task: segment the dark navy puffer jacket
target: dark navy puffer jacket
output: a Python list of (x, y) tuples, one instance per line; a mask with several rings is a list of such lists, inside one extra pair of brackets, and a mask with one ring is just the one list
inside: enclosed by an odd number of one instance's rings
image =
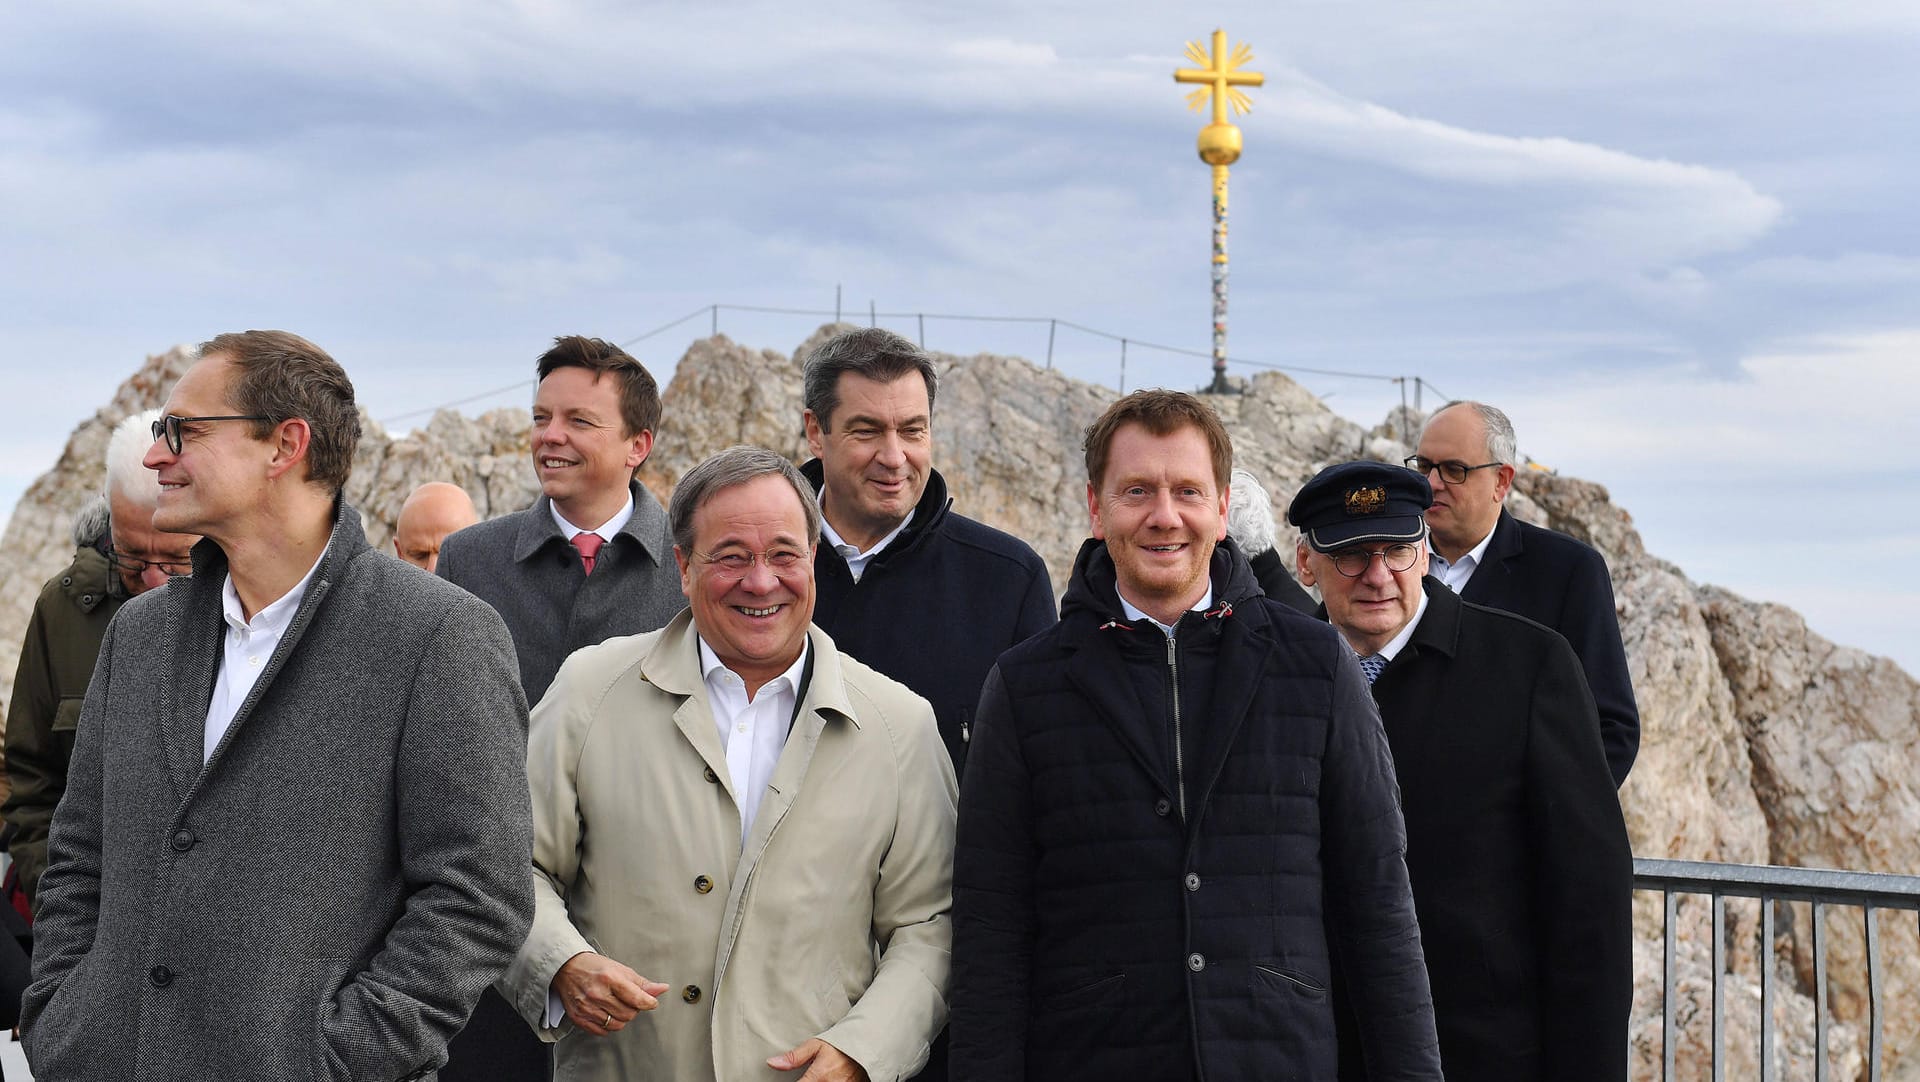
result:
[[(1405, 838), (1389, 749), (1359, 666), (1331, 628), (1261, 596), (1245, 559), (1227, 542), (1213, 554), (1213, 608), (1182, 617), (1171, 657), (1162, 631), (1123, 619), (1107, 549), (1090, 540), (1079, 555), (1058, 626), (1003, 654), (983, 693), (962, 793), (955, 872), (951, 1077), (969, 1082), (1108, 1080), (1304, 1080), (1334, 1078), (1337, 1050), (1328, 990), (1335, 976), (1354, 993), (1372, 1080), (1441, 1078), (1429, 992), (1403, 857)], [(1176, 687), (1181, 711), (1177, 735), (1172, 714)]]

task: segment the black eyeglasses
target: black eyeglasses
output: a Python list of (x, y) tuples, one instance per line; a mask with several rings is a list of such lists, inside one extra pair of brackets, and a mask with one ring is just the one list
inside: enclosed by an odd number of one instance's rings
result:
[(1408, 543), (1397, 543), (1372, 551), (1357, 548), (1347, 549), (1331, 554), (1331, 559), (1337, 571), (1347, 578), (1357, 578), (1365, 574), (1375, 557), (1379, 557), (1390, 572), (1405, 572), (1414, 565), (1418, 557), (1419, 547)]
[(109, 563), (117, 571), (130, 575), (139, 575), (149, 568), (157, 569), (171, 577), (191, 574), (192, 567), (190, 560), (149, 560), (127, 556), (109, 548), (106, 555)]
[(181, 416), (168, 414), (155, 421), (152, 426), (152, 435), (155, 440), (164, 439), (171, 452), (176, 455), (182, 452), (182, 425), (186, 423), (210, 422), (231, 420), (270, 421), (270, 417), (258, 415)]
[(1469, 466), (1465, 463), (1457, 460), (1435, 461), (1415, 454), (1403, 460), (1404, 465), (1424, 475), (1437, 469), (1443, 479), (1450, 484), (1460, 484), (1465, 482), (1472, 471), (1504, 465), (1498, 461)]

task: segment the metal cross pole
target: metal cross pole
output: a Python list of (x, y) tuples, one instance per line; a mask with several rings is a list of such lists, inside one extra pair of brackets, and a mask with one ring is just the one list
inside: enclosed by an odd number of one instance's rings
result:
[(1208, 393), (1230, 393), (1226, 378), (1228, 270), (1228, 167), (1239, 159), (1243, 142), (1240, 128), (1228, 122), (1228, 108), (1238, 115), (1250, 111), (1250, 99), (1238, 87), (1264, 85), (1264, 74), (1238, 70), (1253, 58), (1250, 46), (1243, 42), (1228, 52), (1226, 31), (1217, 29), (1212, 33), (1210, 53), (1197, 42), (1187, 43), (1186, 54), (1198, 67), (1175, 70), (1175, 82), (1201, 84), (1186, 97), (1191, 110), (1211, 101), (1211, 122), (1201, 130), (1198, 139), (1199, 157), (1212, 168), (1213, 233), (1211, 274), (1213, 303), (1213, 378)]

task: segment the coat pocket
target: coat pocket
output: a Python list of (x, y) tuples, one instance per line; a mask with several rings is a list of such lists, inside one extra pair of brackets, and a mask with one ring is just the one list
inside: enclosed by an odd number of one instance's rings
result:
[(1264, 990), (1296, 995), (1311, 1001), (1321, 1001), (1327, 998), (1327, 989), (1324, 984), (1307, 974), (1278, 964), (1255, 962), (1251, 968), (1251, 977), (1255, 993), (1259, 994)]

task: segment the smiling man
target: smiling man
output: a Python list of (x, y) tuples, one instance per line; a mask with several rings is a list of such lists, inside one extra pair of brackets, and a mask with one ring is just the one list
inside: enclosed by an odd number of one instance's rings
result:
[(337, 362), (310, 342), (282, 331), (218, 335), (172, 389), (145, 456), (161, 487), (154, 529), (205, 535), (193, 551), (193, 574), (127, 601), (109, 626), (82, 710), (67, 789), (53, 820), (22, 1026), (33, 1073), (45, 1079), (418, 1079), (432, 1074), (484, 987), (505, 969), (531, 920), (529, 805), (524, 783), (526, 712), (505, 627), (482, 602), (368, 546), (358, 514), (342, 497), (361, 429), (351, 384)]
[(774, 451), (735, 446), (682, 476), (670, 504), (675, 557), (690, 606), (660, 632), (611, 640), (569, 658), (535, 712), (528, 770), (535, 806), (535, 926), (504, 984), (518, 1009), (556, 1048), (559, 1072), (571, 1080), (792, 1078), (812, 1082), (895, 1081), (917, 1072), (946, 1016), (955, 781), (925, 700), (842, 653), (811, 622), (820, 516), (804, 477)]
[[(1433, 996), (1444, 1073), (1449, 1082), (1613, 1082), (1626, 1076), (1631, 988), (1631, 856), (1624, 822), (1597, 733), (1594, 708), (1574, 653), (1559, 634), (1516, 615), (1467, 603), (1427, 573), (1423, 516), (1432, 497), (1427, 482), (1411, 470), (1372, 461), (1330, 466), (1302, 487), (1288, 513), (1302, 532), (1296, 551), (1304, 582), (1320, 589), (1328, 619), (1362, 661), (1394, 754), (1408, 837), (1407, 857)], [(1358, 1039), (1343, 1041), (1343, 1079), (1366, 1079)]]
[(1616, 787), (1624, 783), (1638, 751), (1639, 720), (1607, 566), (1597, 550), (1565, 534), (1519, 521), (1503, 510), (1518, 460), (1514, 429), (1504, 412), (1483, 403), (1466, 401), (1450, 403), (1429, 417), (1419, 437), (1418, 452), (1405, 463), (1425, 475), (1432, 487), (1434, 503), (1425, 516), (1432, 533), (1432, 575), (1467, 601), (1523, 615), (1562, 634), (1578, 656), (1597, 709), (1599, 731)]
[[(804, 427), (814, 459), (801, 469), (819, 489), (824, 535), (815, 563), (820, 598), (815, 620), (844, 651), (913, 689), (932, 703), (956, 772), (963, 772), (971, 719), (986, 674), (1001, 652), (1055, 622), (1055, 603), (1046, 566), (1026, 542), (954, 512), (945, 479), (933, 466), (933, 410), (939, 382), (931, 358), (911, 342), (885, 329), (865, 328), (842, 333), (820, 345), (806, 361)], [(942, 1078), (938, 1060), (924, 1078)]]
[[(542, 494), (531, 507), (454, 532), (442, 541), (435, 573), (475, 594), (501, 614), (513, 638), (527, 701), (538, 702), (568, 654), (611, 637), (657, 630), (685, 605), (673, 566), (665, 510), (633, 474), (650, 454), (662, 410), (657, 385), (641, 362), (605, 340), (563, 335), (536, 363), (538, 382), (532, 409), (531, 456)], [(496, 993), (486, 994), (469, 1026), (455, 1042), (442, 1082), (536, 1082), (551, 1075), (550, 1056)]]
[(1337, 1054), (1329, 990), (1337, 976), (1357, 1003), (1373, 1078), (1440, 1079), (1432, 1014), (1406, 869), (1393, 768), (1374, 706), (1352, 653), (1326, 625), (1263, 595), (1246, 560), (1225, 537), (1232, 445), (1213, 409), (1189, 394), (1142, 390), (1115, 402), (1086, 432), (1087, 501), (1094, 535), (1080, 550), (1059, 624), (1005, 653), (986, 682), (964, 783), (956, 861), (952, 1077), (969, 1082), (1074, 1082), (1126, 1078), (1200, 1082), (1333, 1077)]

